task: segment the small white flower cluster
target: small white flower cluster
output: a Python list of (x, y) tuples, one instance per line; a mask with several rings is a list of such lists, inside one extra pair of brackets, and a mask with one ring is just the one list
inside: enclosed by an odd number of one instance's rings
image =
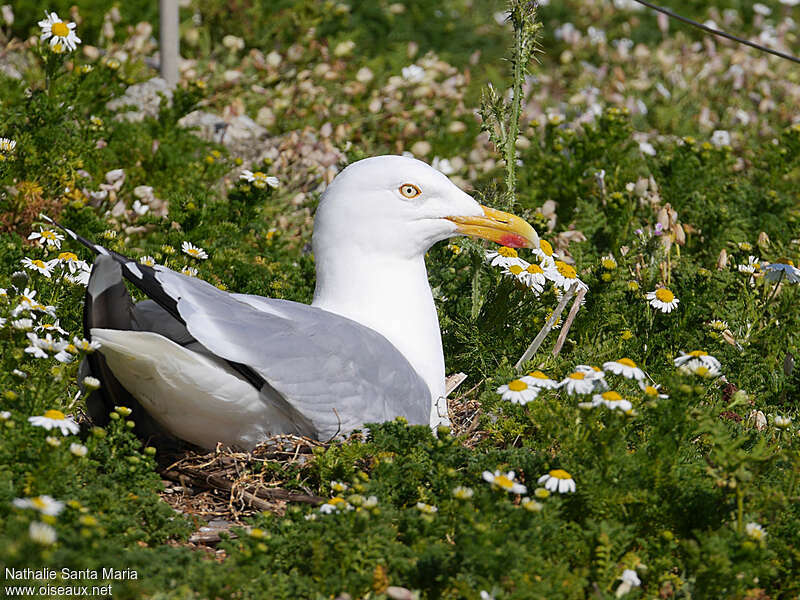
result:
[(559, 255), (554, 252), (551, 245), (545, 240), (540, 240), (540, 247), (532, 250), (537, 262), (529, 262), (521, 258), (517, 250), (513, 248), (503, 246), (496, 250), (486, 251), (486, 259), (490, 265), (501, 268), (504, 274), (511, 276), (530, 289), (537, 295), (543, 292), (549, 280), (560, 290), (568, 291), (575, 283), (580, 288), (588, 290), (588, 286), (577, 277), (577, 273), (574, 267), (561, 260), (557, 260)]
[[(77, 255), (71, 252), (66, 251), (60, 253), (54, 258), (46, 260), (24, 257), (21, 262), (22, 266), (32, 271), (38, 272), (47, 278), (51, 278), (56, 267), (60, 266), (63, 278), (75, 284), (87, 286), (92, 266), (85, 261), (79, 259)], [(32, 232), (27, 238), (32, 241), (45, 250), (60, 250), (64, 235), (52, 229), (42, 227), (37, 231)]]
[(674, 364), (682, 373), (698, 375), (704, 378), (714, 378), (721, 374), (721, 365), (718, 359), (704, 351), (700, 350), (696, 350), (688, 353), (681, 353), (680, 356), (674, 359)]
[(578, 403), (578, 408), (587, 409), (603, 406), (611, 410), (618, 410), (629, 415), (635, 415), (632, 403), (623, 397), (616, 391), (610, 390), (606, 377), (607, 372), (636, 382), (646, 397), (652, 399), (669, 397), (659, 392), (659, 386), (646, 383), (646, 373), (630, 358), (622, 358), (604, 363), (602, 368), (590, 365), (578, 365), (574, 370), (559, 382), (549, 377), (544, 373), (537, 370), (498, 387), (496, 391), (503, 399), (513, 403), (523, 405), (535, 399), (545, 389), (564, 389), (568, 395), (592, 395), (591, 401)]
[(265, 189), (266, 187), (275, 188), (279, 187), (279, 181), (277, 177), (272, 176), (268, 176), (264, 173), (260, 171), (243, 170), (240, 175), (240, 179), (249, 183), (259, 189)]

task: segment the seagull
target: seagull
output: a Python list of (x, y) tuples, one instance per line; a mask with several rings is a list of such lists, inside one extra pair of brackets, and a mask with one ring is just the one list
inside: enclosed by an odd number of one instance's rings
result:
[[(539, 238), (531, 224), (516, 216), (481, 205), (437, 169), (410, 157), (389, 155), (363, 159), (344, 168), (323, 193), (315, 216), (312, 244), (316, 266), (316, 287), (311, 305), (265, 297), (225, 292), (206, 282), (159, 265), (147, 266), (92, 242), (44, 217), (97, 254), (87, 288), (84, 310), (84, 335), (100, 344), (100, 351), (87, 356), (85, 372), (101, 380), (101, 388), (86, 401), (93, 420), (103, 422), (116, 404), (132, 408), (139, 433), (163, 434), (209, 449), (219, 443), (248, 450), (274, 434), (294, 434), (329, 441), (371, 423), (403, 417), (411, 424), (435, 426), (448, 423), (445, 393), (445, 367), (437, 313), (425, 266), (425, 254), (434, 243), (458, 235), (487, 239), (506, 246), (539, 248)], [(134, 304), (122, 278), (150, 297)]]

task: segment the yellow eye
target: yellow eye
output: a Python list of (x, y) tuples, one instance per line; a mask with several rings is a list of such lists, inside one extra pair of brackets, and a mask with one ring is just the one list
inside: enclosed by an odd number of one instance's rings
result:
[(399, 190), (402, 195), (406, 198), (411, 199), (418, 197), (422, 193), (420, 189), (414, 184), (407, 183), (400, 186)]

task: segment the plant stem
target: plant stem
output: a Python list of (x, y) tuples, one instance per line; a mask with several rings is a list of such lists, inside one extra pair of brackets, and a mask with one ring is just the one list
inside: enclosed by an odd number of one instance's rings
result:
[(513, 93), (510, 119), (508, 125), (508, 131), (505, 137), (506, 185), (511, 206), (515, 204), (516, 178), (516, 141), (519, 130), (519, 123), (522, 101), (522, 89), (525, 67), (521, 62), (524, 55), (524, 48), (525, 38), (522, 26), (515, 28), (515, 40), (513, 78)]

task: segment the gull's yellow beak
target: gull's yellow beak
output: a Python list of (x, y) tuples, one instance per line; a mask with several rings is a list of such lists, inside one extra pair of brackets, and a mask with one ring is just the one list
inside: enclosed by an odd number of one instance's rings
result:
[(456, 224), (458, 232), (464, 235), (486, 239), (505, 246), (516, 248), (520, 247), (539, 248), (539, 238), (537, 232), (528, 222), (517, 216), (481, 205), (485, 216), (463, 216), (445, 217)]

